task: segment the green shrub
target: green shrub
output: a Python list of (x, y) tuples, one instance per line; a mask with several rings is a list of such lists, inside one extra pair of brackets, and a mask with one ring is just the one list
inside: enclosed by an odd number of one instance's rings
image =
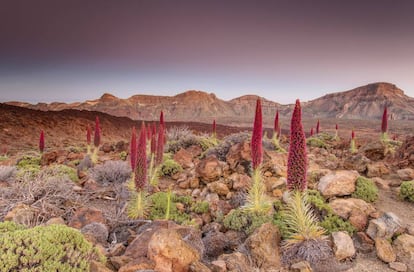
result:
[(25, 155), (20, 159), (18, 160), (17, 164), (17, 168), (25, 168), (31, 166), (38, 166), (40, 167), (41, 158), (36, 156), (29, 155)]
[(39, 174), (40, 170), (40, 164), (41, 158), (36, 156), (29, 155), (25, 155), (19, 160), (18, 161), (16, 166), (17, 168), (16, 178), (19, 180), (26, 176), (33, 178)]
[(269, 215), (241, 208), (237, 208), (230, 211), (224, 218), (223, 223), (226, 228), (238, 231), (242, 231), (249, 235), (250, 234), (264, 223), (271, 222), (272, 220), (271, 216)]
[(378, 189), (376, 185), (375, 185), (373, 181), (367, 178), (361, 176), (357, 178), (356, 185), (356, 189), (354, 193), (353, 192), (352, 197), (361, 199), (367, 202), (375, 202), (378, 198)]
[[(149, 216), (150, 220), (161, 219), (165, 219), (168, 203), (168, 193), (164, 192), (158, 192), (153, 194), (149, 197), (151, 205)], [(187, 213), (182, 212), (177, 209), (177, 203), (181, 203), (186, 204), (180, 201), (185, 201), (186, 203), (187, 199), (178, 197), (175, 194), (171, 193), (171, 202), (169, 208), (169, 219), (181, 224), (191, 221), (191, 216)]]
[(312, 146), (310, 147), (327, 148), (327, 144), (322, 139), (315, 137), (311, 137), (306, 140), (307, 145)]
[(328, 214), (320, 223), (320, 225), (330, 234), (334, 232), (341, 231), (345, 231), (352, 235), (356, 230), (349, 222), (344, 220), (340, 217), (334, 214)]
[(405, 181), (401, 184), (400, 189), (400, 197), (405, 200), (407, 200), (411, 202), (414, 202), (414, 181)]
[(59, 164), (54, 164), (56, 165), (52, 165), (42, 171), (44, 174), (55, 177), (65, 177), (65, 176), (75, 183), (79, 181), (79, 180), (76, 169), (73, 168), (68, 166)]
[(199, 201), (201, 202), (196, 202), (192, 205), (191, 210), (196, 213), (199, 214), (207, 213), (209, 210), (209, 203), (206, 201)]
[(167, 159), (165, 159), (160, 169), (162, 177), (163, 176), (172, 176), (182, 171), (182, 167), (174, 160), (169, 158)]
[(0, 229), (0, 265), (0, 271), (84, 271), (89, 271), (89, 265), (91, 260), (98, 260), (103, 262), (104, 258), (83, 236), (78, 230), (62, 225), (39, 226), (27, 229), (23, 227), (10, 222), (0, 222)]
[(216, 138), (208, 137), (199, 137), (199, 144), (203, 151), (207, 151), (209, 149), (218, 145), (218, 140)]
[(319, 191), (315, 190), (307, 190), (307, 200), (310, 205), (320, 214), (322, 215), (327, 214), (332, 214), (333, 212), (333, 210), (326, 201)]

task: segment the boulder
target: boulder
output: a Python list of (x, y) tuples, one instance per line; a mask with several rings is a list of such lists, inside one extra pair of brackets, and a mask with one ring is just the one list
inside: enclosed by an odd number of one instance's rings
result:
[(250, 164), (251, 158), (251, 154), (250, 143), (247, 141), (245, 141), (241, 143), (237, 143), (230, 148), (226, 156), (226, 160), (231, 170), (235, 171), (239, 165), (243, 165), (244, 166)]
[(68, 225), (71, 227), (79, 229), (83, 228), (85, 226), (94, 222), (99, 223), (105, 224), (105, 219), (101, 210), (95, 208), (91, 208), (83, 207), (79, 209), (78, 209), (72, 217)]
[(338, 231), (340, 232), (336, 232), (332, 233), (333, 247), (335, 255), (336, 258), (341, 261), (354, 256), (356, 252), (352, 239), (348, 234), (349, 233), (342, 231)]
[(213, 156), (210, 156), (200, 161), (196, 168), (196, 172), (201, 181), (207, 183), (218, 180), (222, 175), (223, 173), (223, 169), (221, 164), (217, 158)]
[(233, 185), (232, 186), (233, 189), (239, 191), (247, 191), (250, 185), (251, 181), (251, 177), (245, 174), (233, 173), (229, 178), (232, 182)]
[(355, 170), (359, 172), (359, 173), (363, 173), (367, 170), (367, 166), (370, 161), (368, 158), (361, 154), (355, 154), (357, 155), (353, 155), (346, 158), (343, 163), (343, 167), (348, 170)]
[(94, 244), (99, 243), (103, 245), (107, 243), (108, 235), (108, 230), (107, 226), (101, 223), (95, 222), (91, 222), (93, 223), (88, 224), (81, 228), (81, 233), (86, 237), (88, 241), (92, 242)]
[(271, 223), (266, 223), (254, 231), (252, 235), (245, 240), (244, 246), (248, 251), (251, 258), (255, 266), (263, 270), (279, 269), (281, 265), (279, 244), (281, 239), (281, 235), (279, 229)]
[(352, 194), (355, 190), (356, 179), (357, 179), (359, 175), (358, 172), (354, 171), (343, 170), (339, 170), (326, 175), (321, 178), (318, 185), (318, 189), (324, 197), (343, 196)]
[(42, 154), (41, 159), (41, 164), (42, 166), (49, 165), (56, 162), (58, 157), (58, 153), (56, 151), (52, 151), (50, 152), (46, 152)]
[(397, 174), (399, 178), (403, 181), (407, 181), (414, 180), (414, 169), (410, 168), (404, 168), (406, 169), (401, 169), (397, 170)]
[(407, 270), (407, 265), (403, 264), (405, 263), (397, 262), (391, 262), (393, 263), (389, 263), (389, 267), (393, 270), (400, 272), (406, 272)]
[(233, 252), (235, 253), (228, 254), (224, 254), (220, 256), (219, 255), (218, 261), (224, 261), (226, 265), (227, 271), (237, 272), (254, 271), (254, 269), (249, 265), (249, 261), (246, 255), (243, 254), (239, 252)]
[(230, 191), (227, 185), (224, 183), (220, 181), (215, 181), (207, 184), (207, 188), (213, 193), (217, 193), (217, 194), (222, 196), (226, 196)]
[(390, 173), (390, 171), (389, 169), (384, 162), (375, 162), (371, 164), (368, 164), (367, 169), (367, 177), (371, 178), (372, 177), (381, 177)]
[(383, 238), (378, 237), (375, 239), (375, 243), (376, 253), (378, 257), (378, 258), (387, 263), (395, 262), (396, 260), (396, 255), (392, 247), (391, 243), (387, 240)]
[(210, 258), (216, 258), (222, 254), (224, 253), (224, 251), (228, 245), (228, 240), (224, 233), (223, 233), (219, 231), (209, 231), (202, 239), (205, 249), (205, 255)]
[(367, 235), (371, 237), (372, 239), (376, 239), (378, 237), (388, 239), (392, 238), (394, 235), (396, 233), (402, 229), (402, 222), (400, 218), (398, 216), (391, 212), (386, 212), (382, 217), (375, 219), (370, 220), (368, 227), (366, 231)]
[(397, 256), (397, 260), (407, 265), (407, 271), (412, 272), (414, 271), (414, 236), (407, 234), (403, 234), (399, 236), (394, 240), (393, 245), (395, 252)]
[(373, 161), (379, 161), (383, 159), (384, 159), (385, 155), (386, 148), (385, 144), (381, 141), (379, 140), (375, 140), (377, 141), (372, 141), (368, 143), (360, 148), (360, 152), (366, 156), (369, 159)]
[(115, 147), (111, 144), (109, 143), (105, 143), (100, 147), (100, 151), (103, 151), (105, 153), (109, 153), (115, 151)]
[(118, 272), (127, 272), (146, 271), (153, 271), (155, 265), (154, 261), (150, 260), (149, 259), (144, 257), (139, 257), (141, 258), (134, 259), (125, 264), (126, 265), (121, 266)]
[(170, 229), (161, 229), (153, 234), (148, 244), (148, 258), (156, 263), (154, 270), (161, 272), (187, 272), (191, 263), (198, 261), (200, 258), (200, 253), (183, 240), (176, 230)]
[(183, 169), (186, 169), (194, 167), (193, 159), (193, 155), (185, 149), (181, 148), (178, 152), (175, 153), (173, 159), (179, 164), (180, 164)]

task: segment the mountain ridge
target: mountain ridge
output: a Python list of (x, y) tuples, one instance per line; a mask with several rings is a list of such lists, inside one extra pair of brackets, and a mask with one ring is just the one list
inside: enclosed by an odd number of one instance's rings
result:
[[(281, 104), (253, 94), (240, 96), (227, 101), (219, 98), (214, 94), (198, 90), (189, 90), (172, 96), (164, 96), (136, 94), (124, 99), (109, 93), (105, 93), (98, 99), (72, 103), (68, 104), (59, 102), (33, 104), (22, 102), (6, 102), (6, 104), (46, 111), (53, 111), (71, 109), (98, 111), (121, 117), (128, 117), (132, 119), (157, 120), (160, 110), (164, 111), (171, 121), (195, 121), (210, 122), (213, 118), (223, 123), (249, 122), (255, 110), (255, 102), (257, 98), (262, 99), (263, 113), (268, 118), (273, 118), (277, 108), (282, 116), (288, 116), (293, 109), (293, 104)], [(376, 82), (345, 91), (330, 93), (310, 101), (302, 102), (303, 117), (308, 118), (332, 118), (355, 119), (376, 119), (381, 118), (383, 109), (386, 105), (392, 119), (414, 120), (414, 99), (408, 96), (394, 84), (383, 82)]]

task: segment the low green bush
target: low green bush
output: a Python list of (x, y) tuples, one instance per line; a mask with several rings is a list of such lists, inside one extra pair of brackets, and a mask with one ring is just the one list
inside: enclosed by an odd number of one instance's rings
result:
[(164, 176), (172, 176), (176, 174), (181, 172), (183, 169), (175, 160), (168, 158), (166, 159), (165, 159), (160, 169), (161, 175)]
[(344, 220), (340, 217), (334, 214), (328, 214), (320, 223), (320, 225), (330, 234), (334, 232), (341, 231), (345, 231), (349, 233), (351, 236), (356, 231), (355, 227), (352, 226), (350, 222)]
[(237, 208), (230, 211), (224, 218), (223, 223), (226, 228), (238, 231), (243, 231), (248, 235), (252, 233), (252, 232), (263, 224), (272, 221), (272, 217), (270, 215), (259, 213), (249, 210), (241, 208)]
[(308, 145), (312, 147), (325, 148), (327, 148), (327, 144), (322, 139), (315, 137), (311, 137), (306, 140), (307, 144)]
[(192, 204), (191, 210), (196, 213), (199, 214), (207, 213), (209, 210), (209, 203), (206, 201), (199, 201), (201, 202), (196, 202)]
[[(149, 219), (153, 220), (158, 219), (165, 219), (168, 207), (168, 192), (158, 192), (149, 196), (150, 201), (151, 205), (150, 206)], [(191, 221), (191, 216), (187, 213), (182, 212), (177, 209), (177, 203), (187, 204), (185, 203), (189, 200), (186, 198), (177, 197), (175, 194), (171, 193), (171, 201), (169, 207), (169, 219), (181, 224), (187, 223)]]
[(45, 174), (55, 177), (65, 177), (65, 176), (75, 183), (79, 181), (78, 175), (77, 174), (77, 170), (71, 167), (64, 165), (59, 164), (56, 164), (52, 165), (41, 171)]
[(126, 161), (128, 155), (126, 151), (121, 151), (119, 155), (121, 160)]
[(11, 222), (0, 222), (0, 271), (23, 271), (32, 272), (39, 271), (89, 271), (90, 261), (95, 260), (104, 262), (105, 258), (84, 237), (78, 230), (62, 225), (39, 226), (32, 228), (26, 228)]
[(411, 202), (414, 202), (414, 181), (405, 181), (401, 184), (400, 189), (400, 197), (405, 200), (407, 200)]
[(357, 178), (356, 185), (356, 189), (354, 193), (353, 192), (352, 197), (361, 199), (367, 202), (375, 202), (378, 198), (378, 189), (374, 182), (370, 179), (361, 176)]

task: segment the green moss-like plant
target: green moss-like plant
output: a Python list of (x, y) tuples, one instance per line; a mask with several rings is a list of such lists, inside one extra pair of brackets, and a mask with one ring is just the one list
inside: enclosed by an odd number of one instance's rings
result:
[(40, 164), (41, 158), (37, 156), (28, 155), (24, 155), (17, 163), (16, 168), (17, 168), (16, 179), (20, 180), (21, 179), (27, 176), (33, 178), (39, 174), (40, 170)]
[(355, 227), (353, 227), (351, 223), (342, 219), (342, 218), (334, 214), (328, 214), (320, 223), (320, 225), (330, 234), (334, 232), (340, 231), (344, 231), (348, 232), (351, 236), (356, 231)]
[(217, 146), (219, 142), (217, 138), (213, 137), (199, 137), (199, 144), (203, 151), (206, 151), (211, 148)]
[(104, 262), (105, 258), (88, 242), (78, 230), (62, 225), (39, 226), (28, 229), (10, 222), (0, 222), (0, 271), (8, 271), (12, 272), (23, 271), (29, 272), (40, 271), (89, 271), (90, 260), (94, 260)]
[(67, 177), (75, 183), (79, 181), (78, 174), (77, 176), (77, 171), (73, 168), (68, 166), (59, 164), (55, 164), (50, 166), (44, 170), (42, 171), (46, 174), (56, 177), (62, 177), (66, 176)]
[(24, 168), (26, 168), (30, 166), (38, 166), (40, 167), (41, 158), (37, 156), (25, 155), (18, 161), (18, 162), (16, 166), (21, 169)]
[(414, 202), (414, 181), (405, 181), (401, 184), (400, 189), (400, 197), (405, 200), (407, 200), (411, 202)]
[(311, 137), (306, 140), (307, 145), (312, 146), (310, 147), (327, 148), (327, 145), (324, 140), (319, 138), (320, 137)]
[(229, 212), (224, 218), (223, 223), (226, 228), (238, 231), (242, 231), (249, 235), (256, 229), (265, 223), (272, 221), (272, 217), (269, 215), (254, 211), (241, 208), (237, 208)]
[[(148, 197), (151, 203), (150, 208), (149, 217), (151, 220), (160, 219), (165, 219), (167, 216), (169, 220), (172, 220), (180, 224), (192, 221), (191, 220), (191, 216), (189, 214), (182, 212), (177, 209), (177, 203), (186, 204), (179, 201), (178, 200), (176, 195), (171, 192), (170, 199), (167, 192), (157, 192)], [(167, 215), (168, 212), (168, 217)]]
[(191, 210), (196, 213), (199, 214), (207, 213), (209, 210), (209, 203), (206, 201), (199, 201), (201, 202), (196, 202), (192, 204)]
[(378, 198), (378, 189), (374, 182), (371, 180), (367, 178), (361, 176), (357, 178), (356, 185), (356, 189), (354, 193), (353, 192), (352, 197), (361, 199), (367, 202), (375, 202)]
[(182, 168), (175, 160), (168, 158), (166, 159), (165, 159), (160, 169), (161, 175), (166, 176), (172, 176), (182, 171)]
[(307, 200), (310, 205), (319, 213), (328, 215), (329, 214), (333, 214), (333, 210), (325, 200), (318, 190), (307, 190)]

